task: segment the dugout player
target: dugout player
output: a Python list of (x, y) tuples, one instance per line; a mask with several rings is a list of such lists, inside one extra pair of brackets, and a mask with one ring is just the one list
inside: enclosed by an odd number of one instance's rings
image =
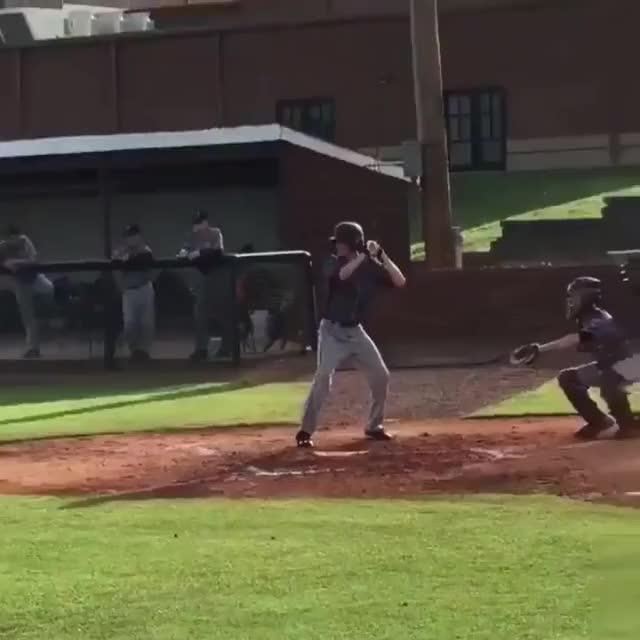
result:
[[(194, 304), (195, 343), (193, 352), (190, 356), (191, 362), (205, 362), (208, 358), (208, 353), (210, 321), (215, 317), (222, 333), (222, 343), (217, 357), (227, 356), (230, 352), (230, 337), (231, 329), (228, 320), (231, 303), (229, 292), (229, 271), (224, 269), (203, 268), (196, 271), (193, 284)], [(224, 241), (222, 231), (218, 228), (210, 225), (208, 212), (199, 209), (193, 218), (191, 231), (177, 257), (187, 258), (193, 262), (212, 260), (224, 251)]]
[[(531, 344), (517, 349), (512, 356), (516, 360), (532, 362), (538, 354), (556, 350), (576, 348), (580, 351), (591, 353), (594, 359), (592, 363), (560, 371), (558, 382), (568, 400), (586, 423), (575, 435), (581, 439), (595, 439), (602, 432), (617, 424), (619, 429), (615, 437), (624, 438), (640, 436), (640, 430), (632, 413), (626, 388), (631, 382), (616, 370), (619, 364), (626, 361), (631, 355), (630, 347), (625, 335), (608, 312), (601, 307), (602, 283), (597, 278), (581, 277), (568, 284), (566, 305), (567, 318), (577, 323), (577, 331), (547, 344)], [(605, 414), (589, 395), (589, 389), (597, 386), (609, 410), (610, 415)]]
[(365, 245), (363, 228), (356, 222), (341, 222), (335, 228), (334, 235), (331, 240), (335, 248), (335, 254), (329, 257), (323, 267), (323, 282), (326, 299), (319, 330), (317, 365), (316, 373), (304, 406), (301, 428), (295, 437), (298, 447), (313, 447), (312, 437), (317, 427), (319, 414), (330, 390), (333, 375), (337, 367), (351, 356), (367, 378), (371, 392), (372, 406), (364, 434), (375, 440), (389, 440), (393, 437), (384, 430), (383, 423), (389, 378), (389, 372), (377, 347), (361, 325), (379, 287), (403, 287), (406, 282), (405, 276), (377, 242), (370, 241)]
[(113, 258), (138, 267), (137, 269), (123, 271), (119, 278), (122, 290), (122, 306), (125, 338), (127, 343), (132, 361), (143, 362), (150, 360), (150, 351), (154, 336), (155, 326), (155, 293), (153, 285), (153, 271), (144, 267), (151, 264), (153, 257), (152, 251), (143, 238), (141, 227), (137, 224), (131, 224), (126, 227), (123, 233), (123, 243), (114, 253)]
[(42, 303), (49, 303), (53, 301), (54, 291), (54, 285), (44, 274), (34, 271), (20, 269), (36, 263), (37, 259), (37, 252), (33, 243), (16, 225), (11, 224), (7, 227), (4, 240), (0, 241), (0, 260), (5, 268), (13, 273), (16, 300), (24, 328), (26, 340), (26, 350), (22, 357), (26, 359), (40, 358), (40, 321), (38, 317), (38, 310)]

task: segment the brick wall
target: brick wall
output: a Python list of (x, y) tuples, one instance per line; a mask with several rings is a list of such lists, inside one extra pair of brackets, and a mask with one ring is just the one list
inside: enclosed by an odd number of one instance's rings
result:
[[(274, 122), (277, 100), (288, 98), (331, 97), (337, 101), (337, 143), (349, 147), (393, 146), (415, 135), (408, 18), (396, 15), (329, 22), (191, 33), (171, 33), (57, 41), (22, 49), (0, 48), (0, 76), (4, 95), (0, 105), (0, 138), (147, 130), (192, 129), (214, 126)], [(497, 85), (507, 90), (509, 138), (521, 139), (590, 135), (640, 131), (640, 88), (630, 81), (630, 62), (640, 50), (634, 29), (640, 17), (640, 4), (634, 0), (588, 0), (506, 10), (464, 10), (444, 14), (440, 23), (445, 89), (461, 89)]]
[(281, 236), (288, 248), (303, 248), (312, 252), (316, 259), (327, 254), (328, 239), (335, 224), (342, 220), (356, 220), (362, 224), (367, 235), (382, 242), (391, 256), (401, 264), (409, 265), (408, 198), (408, 183), (351, 165), (289, 145), (283, 145), (281, 156)]
[(567, 285), (575, 276), (588, 275), (603, 278), (606, 294), (606, 306), (633, 335), (640, 335), (640, 298), (635, 298), (621, 281), (616, 267), (575, 268), (497, 269), (427, 272), (421, 264), (413, 264), (410, 272), (406, 290), (387, 293), (372, 318), (371, 331), (384, 342), (442, 341), (459, 338), (498, 341), (503, 339), (526, 340), (547, 339), (571, 331), (572, 327), (564, 318), (564, 293)]
[(220, 77), (219, 38), (215, 33), (180, 37), (123, 40), (117, 47), (118, 81), (117, 85), (119, 130), (126, 132), (153, 131), (193, 130), (209, 128), (222, 125)]
[(339, 145), (355, 148), (398, 144), (414, 135), (415, 113), (412, 101), (411, 58), (407, 19), (387, 20), (311, 25), (295, 29), (289, 27), (229, 33), (224, 36), (223, 53), (224, 124), (229, 127), (244, 124), (263, 124), (276, 121), (276, 104), (280, 99), (331, 98), (336, 102), (336, 141)]

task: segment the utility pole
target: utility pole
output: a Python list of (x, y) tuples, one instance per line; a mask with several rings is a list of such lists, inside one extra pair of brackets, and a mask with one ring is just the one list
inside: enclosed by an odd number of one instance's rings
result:
[(444, 115), (443, 94), (437, 0), (410, 0), (414, 87), (417, 121), (417, 134), (421, 155), (421, 193), (422, 229), (428, 267), (432, 269), (455, 267), (455, 249), (452, 222), (447, 143)]

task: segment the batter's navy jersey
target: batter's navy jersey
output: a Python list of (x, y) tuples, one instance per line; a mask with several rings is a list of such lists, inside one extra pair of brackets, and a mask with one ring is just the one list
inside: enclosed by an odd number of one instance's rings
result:
[(339, 270), (348, 263), (348, 258), (332, 256), (324, 264), (323, 274), (326, 293), (326, 300), (323, 318), (345, 326), (356, 326), (364, 321), (379, 287), (392, 287), (393, 283), (387, 270), (378, 262), (368, 258), (359, 266), (349, 279), (342, 281), (339, 277)]

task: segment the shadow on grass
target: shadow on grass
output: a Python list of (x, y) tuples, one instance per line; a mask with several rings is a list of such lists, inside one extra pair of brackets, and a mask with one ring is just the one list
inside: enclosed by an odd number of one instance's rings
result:
[[(4, 390), (0, 390), (0, 407), (13, 407), (24, 404), (33, 405), (67, 401), (97, 399), (114, 396), (139, 395), (146, 392), (151, 393), (159, 389), (175, 391), (200, 384), (216, 384), (216, 379), (201, 379), (176, 382), (168, 381), (164, 383), (154, 379), (144, 380), (137, 380), (96, 382), (92, 379), (81, 381), (75, 380), (67, 384), (39, 382), (12, 386)], [(242, 383), (244, 379), (233, 382)]]
[(228, 383), (202, 387), (195, 389), (185, 389), (177, 390), (169, 389), (164, 393), (155, 393), (147, 397), (128, 400), (122, 400), (114, 402), (96, 405), (32, 415), (26, 415), (16, 418), (0, 420), (0, 426), (5, 426), (44, 421), (53, 419), (90, 414), (106, 410), (119, 409), (148, 404), (161, 401), (169, 401), (193, 398), (209, 395), (214, 395), (222, 393), (257, 386), (245, 381), (237, 381)]
[[(109, 436), (122, 437), (164, 434), (166, 435), (191, 433), (202, 433), (232, 431), (240, 429), (253, 429), (257, 430), (274, 427), (297, 429), (299, 426), (296, 421), (289, 421), (275, 420), (268, 422), (245, 422), (229, 423), (221, 425), (212, 424), (206, 425), (152, 427), (127, 431), (112, 429), (99, 430), (88, 432), (74, 432), (38, 435), (9, 439), (0, 439), (0, 457), (9, 457), (14, 458), (18, 455), (23, 455), (15, 451), (5, 452), (2, 447), (18, 446), (32, 443), (76, 439), (88, 439)], [(30, 455), (29, 451), (25, 451), (24, 455)]]
[(215, 477), (184, 482), (178, 482), (148, 489), (121, 493), (115, 493), (110, 495), (94, 496), (65, 504), (59, 507), (63, 510), (70, 510), (97, 507), (116, 502), (126, 502), (146, 500), (194, 499), (224, 496), (224, 490), (210, 487), (212, 482), (216, 482)]
[(625, 189), (640, 185), (640, 178), (637, 171), (629, 169), (595, 169), (584, 171), (525, 172), (521, 173), (480, 175), (464, 174), (453, 176), (452, 181), (453, 204), (457, 222), (465, 229), (475, 227), (532, 211), (560, 205), (609, 192)]
[[(502, 220), (532, 211), (548, 208), (591, 197), (640, 185), (640, 178), (636, 170), (629, 168), (615, 169), (568, 170), (503, 173), (455, 173), (451, 175), (452, 202), (455, 224), (466, 230)], [(422, 238), (412, 238), (412, 243), (420, 242)], [(417, 229), (421, 228), (419, 224), (411, 227)]]

